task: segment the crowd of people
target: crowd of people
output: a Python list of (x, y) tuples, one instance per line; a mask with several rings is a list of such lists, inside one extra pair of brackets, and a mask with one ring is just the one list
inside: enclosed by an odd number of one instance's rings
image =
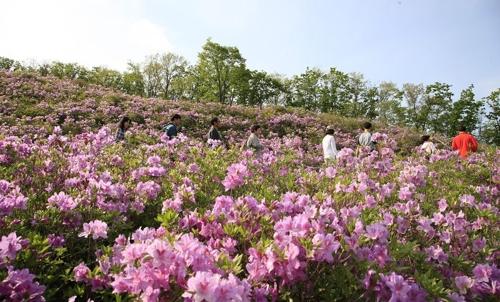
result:
[[(478, 143), (476, 139), (472, 134), (468, 133), (464, 126), (460, 126), (458, 135), (453, 138), (451, 145), (452, 149), (458, 151), (459, 156), (464, 159), (468, 157), (471, 152), (476, 152), (478, 148)], [(329, 164), (335, 161), (338, 153), (335, 137), (335, 129), (330, 126), (326, 128), (326, 133), (322, 141), (323, 155), (325, 163)], [(226, 138), (222, 134), (220, 128), (221, 123), (218, 117), (214, 117), (210, 122), (210, 127), (207, 136), (207, 143), (211, 146), (223, 145), (225, 148), (229, 148), (229, 144)], [(252, 150), (258, 154), (265, 148), (261, 143), (259, 138), (261, 134), (261, 125), (255, 124), (250, 127), (250, 134), (241, 147), (242, 150), (248, 149)], [(373, 151), (377, 149), (377, 142), (372, 139), (372, 125), (369, 121), (362, 124), (363, 132), (358, 136), (357, 141), (358, 147), (355, 154), (359, 154), (360, 148), (368, 148)], [(182, 120), (180, 114), (174, 114), (171, 118), (169, 123), (162, 128), (162, 131), (171, 139), (177, 136), (180, 130)], [(422, 141), (419, 147), (423, 154), (428, 158), (438, 150), (430, 135), (423, 135), (421, 139)], [(126, 132), (131, 126), (131, 121), (129, 117), (124, 116), (119, 121), (115, 139), (117, 142), (124, 141)]]

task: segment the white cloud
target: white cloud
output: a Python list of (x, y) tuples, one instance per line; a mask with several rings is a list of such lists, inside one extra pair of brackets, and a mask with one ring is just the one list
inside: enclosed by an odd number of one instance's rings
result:
[(35, 60), (39, 62), (44, 61), (58, 60), (66, 62), (76, 62), (90, 67), (98, 65), (124, 70), (128, 61), (142, 61), (145, 56), (158, 52), (164, 52), (172, 50), (172, 46), (168, 40), (164, 29), (141, 16), (142, 1), (134, 0), (117, 1), (113, 0), (69, 0), (65, 1), (49, 0), (45, 1), (33, 0), (12, 0), (8, 1), (0, 0), (0, 56), (26, 61)]

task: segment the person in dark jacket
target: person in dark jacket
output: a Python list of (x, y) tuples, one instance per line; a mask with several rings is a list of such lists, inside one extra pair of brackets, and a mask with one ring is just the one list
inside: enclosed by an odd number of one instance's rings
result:
[(227, 141), (223, 138), (223, 137), (219, 130), (220, 128), (220, 121), (218, 117), (214, 117), (211, 121), (211, 127), (207, 135), (207, 139), (209, 144), (213, 144), (212, 140), (213, 141), (217, 141), (223, 144), (227, 149), (228, 147)]
[(171, 122), (164, 127), (163, 129), (169, 138), (170, 139), (171, 139), (177, 136), (179, 129), (180, 131), (181, 116), (178, 114), (174, 114), (171, 118)]

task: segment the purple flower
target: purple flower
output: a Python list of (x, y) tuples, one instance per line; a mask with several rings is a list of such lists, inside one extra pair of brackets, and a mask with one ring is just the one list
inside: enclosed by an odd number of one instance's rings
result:
[(478, 238), (472, 242), (472, 249), (474, 252), (478, 252), (482, 250), (486, 245), (486, 239), (484, 238)]
[(65, 240), (63, 236), (59, 236), (54, 234), (49, 234), (48, 237), (48, 241), (50, 246), (54, 248), (58, 248), (63, 246), (65, 242)]
[(2, 236), (2, 238), (0, 242), (0, 261), (5, 258), (11, 259), (15, 259), (18, 251), (19, 251), (23, 248), (22, 243), (21, 237), (18, 237), (16, 233), (12, 232), (7, 236)]
[(135, 192), (139, 195), (148, 199), (149, 200), (154, 200), (158, 195), (161, 190), (161, 186), (156, 183), (152, 181), (148, 181), (146, 182), (139, 182), (136, 187)]
[(474, 275), (475, 279), (475, 281), (480, 282), (489, 282), (489, 280), (493, 272), (493, 270), (491, 266), (487, 264), (478, 264), (472, 271)]
[(0, 217), (9, 215), (16, 209), (25, 209), (27, 204), (27, 198), (22, 195), (19, 187), (12, 184), (4, 180), (0, 180)]
[(453, 302), (466, 302), (465, 298), (462, 296), (456, 293), (450, 293), (448, 296), (449, 299)]
[(467, 293), (467, 290), (473, 286), (474, 281), (473, 279), (466, 276), (457, 276), (459, 277), (455, 277), (455, 284), (461, 294), (463, 295)]
[(48, 200), (49, 205), (54, 206), (56, 206), (60, 210), (64, 212), (68, 212), (72, 210), (77, 207), (78, 203), (70, 196), (64, 193), (65, 192), (61, 192), (51, 196)]
[(380, 243), (384, 243), (387, 242), (388, 234), (387, 228), (381, 223), (373, 223), (375, 224), (368, 225), (366, 228), (366, 236), (370, 239), (375, 240), (379, 240)]
[(430, 247), (425, 249), (427, 253), (428, 257), (427, 259), (430, 260), (436, 260), (440, 263), (446, 262), (448, 260), (448, 256), (447, 255), (440, 246), (432, 246)]
[(393, 302), (402, 301), (408, 301), (408, 294), (411, 289), (410, 285), (407, 283), (403, 277), (393, 272), (389, 275), (382, 278), (386, 285), (391, 291), (391, 297), (389, 301)]
[(82, 262), (72, 270), (74, 275), (75, 281), (80, 282), (86, 282), (88, 279), (91, 272), (89, 268)]
[(325, 261), (328, 263), (333, 263), (333, 258), (332, 254), (336, 252), (340, 247), (340, 243), (334, 239), (333, 234), (329, 234), (323, 235), (325, 234), (318, 233), (313, 237), (312, 241), (315, 246), (314, 253), (314, 259), (318, 261)]
[(86, 238), (91, 235), (94, 240), (100, 238), (107, 238), (107, 231), (108, 227), (106, 223), (102, 221), (98, 220), (95, 220), (88, 223), (84, 223), (83, 226), (83, 232), (79, 233), (79, 237), (84, 237)]
[(325, 169), (325, 173), (326, 177), (330, 178), (331, 179), (335, 178), (337, 171), (334, 167), (328, 167)]
[(43, 302), (46, 300), (43, 296), (45, 289), (46, 288), (34, 280), (35, 276), (30, 273), (28, 269), (16, 270), (9, 266), (7, 276), (4, 280), (0, 282), (0, 297), (8, 301), (20, 302), (23, 301)]
[(448, 207), (447, 203), (445, 199), (440, 199), (438, 202), (438, 208), (440, 212), (444, 212), (447, 208)]
[(224, 186), (226, 191), (228, 191), (236, 188), (241, 186), (245, 183), (245, 179), (250, 176), (250, 173), (247, 167), (244, 163), (245, 162), (239, 162), (241, 163), (232, 164), (232, 165), (228, 167), (226, 176), (222, 183)]
[(414, 186), (411, 183), (410, 185), (404, 186), (400, 189), (399, 194), (399, 199), (402, 200), (407, 201), (411, 199), (413, 195)]
[(151, 166), (156, 166), (160, 164), (161, 164), (161, 157), (154, 155), (156, 156), (150, 156), (147, 160), (147, 164)]

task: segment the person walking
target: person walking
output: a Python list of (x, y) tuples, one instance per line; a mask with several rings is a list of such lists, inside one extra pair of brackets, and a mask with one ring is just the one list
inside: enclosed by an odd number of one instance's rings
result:
[(478, 148), (478, 143), (475, 137), (466, 131), (466, 126), (459, 126), (459, 134), (453, 138), (452, 143), (452, 150), (459, 150), (459, 156), (464, 159), (467, 158), (470, 152), (476, 152)]
[(323, 152), (324, 158), (325, 163), (329, 163), (335, 160), (335, 159), (337, 155), (337, 149), (334, 134), (335, 133), (333, 127), (328, 127), (326, 131), (326, 134), (322, 141)]
[(123, 116), (120, 120), (118, 124), (118, 128), (115, 137), (115, 142), (118, 142), (126, 140), (125, 139), (125, 135), (126, 131), (130, 128), (131, 124), (131, 121), (129, 117), (127, 116)]

